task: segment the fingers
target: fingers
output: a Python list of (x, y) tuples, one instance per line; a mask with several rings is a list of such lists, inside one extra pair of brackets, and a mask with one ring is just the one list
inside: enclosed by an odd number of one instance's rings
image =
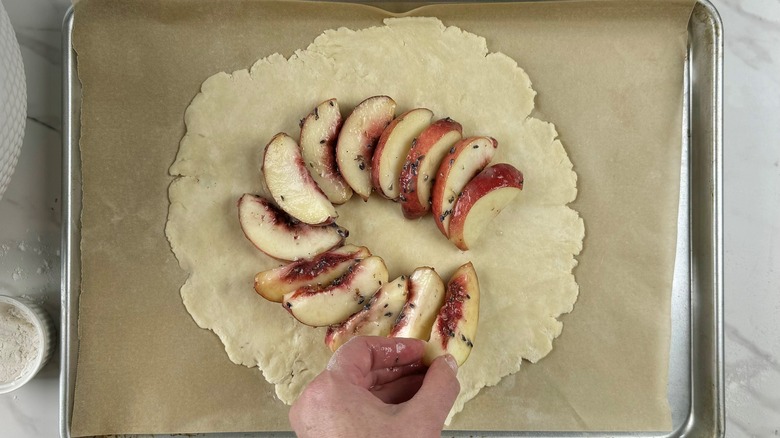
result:
[(376, 386), (370, 389), (371, 393), (384, 403), (389, 404), (398, 404), (403, 403), (409, 400), (414, 396), (421, 386), (424, 378), (424, 374), (412, 374), (386, 384)]
[(335, 352), (328, 365), (327, 370), (346, 379), (353, 384), (367, 388), (419, 372), (421, 359), (423, 355), (425, 342), (419, 340), (402, 338), (366, 337), (359, 336), (351, 339)]
[(358, 336), (351, 339), (336, 351), (328, 366), (328, 369), (345, 361), (360, 362), (362, 367), (367, 371), (411, 364), (421, 359), (424, 352), (425, 342), (416, 339), (402, 338), (391, 338), (371, 336)]
[(400, 379), (407, 376), (417, 374), (424, 374), (427, 367), (420, 360), (410, 364), (399, 366), (394, 366), (389, 368), (372, 370), (368, 377), (372, 378), (368, 387), (380, 386)]
[(460, 386), (457, 376), (457, 365), (453, 357), (449, 355), (436, 358), (428, 369), (421, 387), (417, 393), (408, 403), (415, 411), (428, 418), (427, 423), (434, 424), (440, 431), (443, 426), (447, 416), (460, 390)]

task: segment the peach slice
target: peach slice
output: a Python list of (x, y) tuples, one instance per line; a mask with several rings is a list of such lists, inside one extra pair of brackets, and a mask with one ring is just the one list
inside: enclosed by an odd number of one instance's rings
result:
[(440, 164), (434, 184), (432, 196), (432, 211), (436, 224), (445, 237), (448, 235), (450, 216), (453, 207), (458, 196), (469, 181), (489, 164), (495, 153), (498, 143), (493, 137), (471, 137), (462, 140), (451, 148)]
[(330, 201), (334, 204), (343, 204), (351, 198), (353, 191), (340, 174), (336, 161), (336, 143), (342, 124), (342, 119), (337, 100), (331, 99), (321, 103), (305, 118), (301, 122), (300, 143), (303, 160), (308, 168), (313, 179)]
[(413, 141), (424, 129), (430, 125), (433, 114), (430, 110), (423, 108), (417, 108), (406, 112), (394, 119), (383, 132), (376, 146), (372, 160), (371, 176), (374, 189), (380, 194), (388, 199), (395, 200), (400, 196), (400, 188), (399, 181), (400, 173)]
[(459, 123), (449, 118), (445, 118), (437, 121), (424, 130), (413, 143), (404, 163), (399, 180), (401, 188), (400, 200), (404, 216), (409, 219), (421, 217), (430, 210), (431, 202), (431, 191), (438, 168), (443, 158), (453, 145), (461, 139), (462, 127)]
[(472, 247), (489, 222), (493, 220), (501, 211), (521, 193), (523, 186), (523, 174), (510, 164), (500, 163), (486, 168), (476, 176), (466, 185), (458, 198), (452, 211), (449, 227), (449, 239), (459, 248), (465, 251)]
[(342, 322), (365, 306), (379, 288), (388, 281), (388, 272), (385, 263), (380, 257), (371, 256), (351, 266), (343, 275), (324, 287), (306, 286), (284, 295), (282, 304), (287, 311), (300, 322), (307, 325), (317, 327), (337, 324)]
[(342, 245), (349, 232), (335, 223), (323, 226), (313, 226), (300, 222), (275, 206), (269, 201), (261, 197), (250, 194), (245, 194), (238, 200), (238, 208), (240, 225), (246, 237), (257, 248), (268, 255), (275, 258), (288, 261), (314, 257), (319, 254)]
[(325, 252), (314, 257), (293, 262), (280, 267), (264, 271), (256, 274), (254, 282), (255, 291), (269, 301), (281, 302), (284, 295), (305, 286), (321, 286), (330, 283), (345, 273), (355, 263), (371, 255), (370, 251), (365, 247), (359, 247), (352, 245), (346, 245), (339, 248)]
[(303, 160), (300, 147), (291, 137), (284, 133), (279, 133), (270, 141), (265, 150), (262, 166), (262, 170), (267, 188), (280, 208), (302, 222), (313, 225), (330, 223), (338, 216), (332, 204), (317, 185), (307, 170)]
[(405, 303), (407, 294), (407, 276), (401, 276), (382, 286), (363, 309), (354, 314), (341, 324), (330, 326), (326, 332), (325, 343), (333, 352), (352, 337), (359, 336), (387, 336)]
[(357, 105), (345, 121), (339, 134), (336, 150), (337, 163), (343, 177), (352, 189), (366, 201), (372, 192), (371, 169), (374, 150), (383, 131), (392, 122), (395, 112), (396, 104), (394, 100), (387, 96), (375, 96), (367, 99)]
[(480, 290), (477, 275), (473, 266), (470, 262), (459, 267), (448, 282), (444, 304), (441, 308), (436, 318), (425, 351), (423, 362), (429, 365), (436, 357), (449, 353), (454, 357), (459, 366), (465, 362), (472, 350), (477, 332), (479, 313)]
[(406, 302), (398, 318), (389, 335), (393, 337), (406, 337), (427, 340), (430, 335), (432, 326), (438, 312), (444, 301), (445, 289), (443, 281), (433, 268), (427, 267), (420, 267), (415, 270), (409, 278), (409, 289)]

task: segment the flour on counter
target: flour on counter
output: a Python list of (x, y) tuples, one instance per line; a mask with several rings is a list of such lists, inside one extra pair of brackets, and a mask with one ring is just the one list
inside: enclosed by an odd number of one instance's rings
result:
[(16, 267), (13, 272), (12, 275), (12, 279), (15, 281), (19, 281), (23, 279), (24, 274), (24, 270), (20, 267)]
[(16, 380), (26, 373), (33, 364), (39, 353), (40, 336), (32, 322), (18, 308), (5, 304), (0, 304), (0, 383), (8, 383)]
[(16, 283), (23, 283), (22, 288), (28, 291), (35, 291), (41, 293), (46, 293), (59, 289), (59, 270), (52, 268), (59, 264), (60, 252), (59, 247), (46, 243), (50, 240), (43, 238), (39, 235), (31, 235), (23, 240), (12, 240), (0, 242), (0, 284), (9, 281)]

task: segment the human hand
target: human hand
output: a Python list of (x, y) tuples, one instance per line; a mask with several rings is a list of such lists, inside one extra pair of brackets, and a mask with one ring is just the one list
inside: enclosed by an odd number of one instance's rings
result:
[(425, 342), (416, 339), (373, 337), (354, 337), (335, 352), (326, 369), (312, 381), (292, 406), (288, 417), (293, 429), (300, 438), (359, 437), (439, 437), (446, 418), (460, 390), (455, 359), (448, 355), (437, 358), (427, 369), (422, 363)]

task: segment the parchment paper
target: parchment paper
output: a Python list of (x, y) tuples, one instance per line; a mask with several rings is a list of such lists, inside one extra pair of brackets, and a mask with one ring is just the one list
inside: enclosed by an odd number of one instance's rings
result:
[[(79, 323), (80, 345), (71, 433), (76, 436), (123, 433), (175, 433), (288, 429), (287, 406), (274, 399), (273, 390), (255, 370), (231, 364), (215, 334), (198, 328), (184, 309), (178, 291), (184, 279), (164, 235), (168, 201), (169, 169), (184, 131), (183, 112), (205, 78), (217, 72), (247, 68), (257, 59), (277, 51), (287, 57), (326, 29), (344, 26), (359, 28), (380, 24), (386, 13), (371, 7), (338, 4), (244, 1), (83, 0), (76, 5), (74, 39), (83, 91), (81, 146), (83, 175), (82, 274)], [(487, 38), (489, 47), (515, 59), (528, 73), (537, 92), (537, 117), (554, 123), (579, 176), (577, 201), (573, 205), (586, 222), (586, 241), (575, 272), (581, 294), (573, 312), (563, 317), (564, 330), (548, 357), (478, 395), (453, 422), (452, 429), (501, 430), (665, 430), (672, 427), (666, 395), (670, 314), (670, 292), (674, 260), (681, 131), (682, 73), (691, 1), (659, 1), (438, 5), (414, 11), (415, 15), (432, 16)]]

